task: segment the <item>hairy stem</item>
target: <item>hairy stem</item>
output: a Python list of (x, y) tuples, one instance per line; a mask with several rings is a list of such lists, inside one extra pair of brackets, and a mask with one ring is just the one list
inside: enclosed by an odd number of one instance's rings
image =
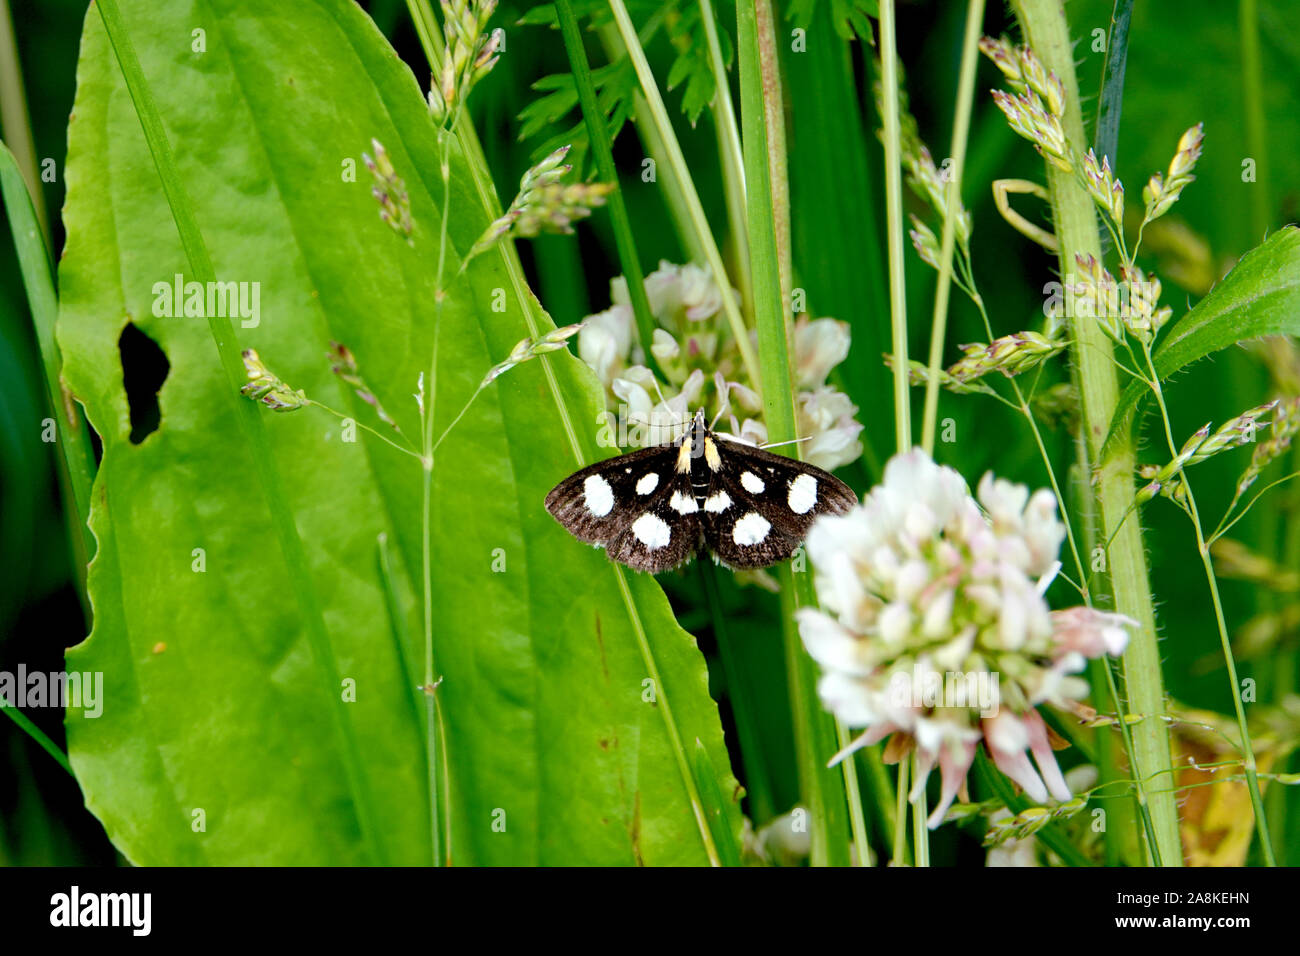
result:
[(894, 0), (880, 0), (880, 38), (885, 166), (887, 229), (891, 324), (893, 345), (894, 410), (897, 451), (902, 452), (911, 448), (910, 399), (904, 259), (904, 236), (902, 196), (898, 61), (896, 49)]
[[(1237, 675), (1236, 666), (1209, 547), (1205, 539), (1195, 497), (1185, 469), (1180, 465), (1177, 473), (1185, 490), (1187, 507), (1195, 533), (1198, 551), (1204, 570), (1214, 609), (1217, 627), (1229, 679), (1232, 699), (1241, 739), (1244, 769), (1255, 817), (1257, 831), (1266, 865), (1274, 867), (1275, 863), (1268, 825), (1258, 781), (1256, 760), (1245, 714), (1241, 688)], [(1149, 382), (1158, 405), (1170, 454), (1177, 459), (1179, 451), (1174, 439), (1169, 414), (1150, 348), (1144, 344), (1144, 355), (1151, 378)]]
[[(1122, 520), (1134, 503), (1135, 448), (1130, 444), (1103, 462), (1099, 456), (1118, 400), (1118, 382), (1111, 343), (1097, 322), (1072, 316), (1074, 367), (1080, 392), (1087, 471), (1094, 474), (1102, 537), (1112, 539), (1107, 554), (1116, 610), (1138, 622), (1123, 659), (1131, 710), (1143, 717), (1133, 728), (1135, 774), (1148, 789), (1154, 837), (1147, 848), (1154, 863), (1181, 866), (1182, 856), (1175, 799), (1169, 731), (1161, 717), (1166, 707), (1151, 589), (1139, 524)], [(1071, 43), (1061, 0), (1013, 0), (1012, 6), (1028, 41), (1046, 67), (1061, 79), (1067, 95), (1063, 125), (1067, 140), (1078, 145), (1086, 142)], [(1074, 273), (1076, 255), (1102, 256), (1093, 202), (1074, 175), (1045, 164), (1058, 242), (1058, 267), (1063, 278)]]

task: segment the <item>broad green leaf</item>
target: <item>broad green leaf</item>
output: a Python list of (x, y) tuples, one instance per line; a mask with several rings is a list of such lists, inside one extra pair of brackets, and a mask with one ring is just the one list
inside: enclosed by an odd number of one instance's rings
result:
[[(1300, 229), (1289, 226), (1273, 234), (1264, 243), (1247, 253), (1228, 274), (1198, 304), (1168, 330), (1153, 357), (1161, 382), (1190, 364), (1230, 346), (1264, 336), (1278, 334), (1300, 335)], [(1104, 461), (1132, 437), (1133, 425), (1150, 390), (1142, 383), (1134, 381), (1121, 396), (1102, 455)]]
[[(154, 286), (186, 273), (186, 261), (138, 120), (94, 7), (86, 21), (69, 142), (59, 337), (68, 384), (104, 441), (90, 520), (100, 548), (89, 575), (96, 624), (89, 640), (68, 652), (68, 668), (104, 674), (103, 715), (69, 709), (69, 755), (91, 809), (123, 852), (136, 864), (358, 863), (364, 857), (327, 709), (343, 688), (321, 687), (206, 321), (167, 314)], [(544, 493), (578, 464), (573, 438), (591, 455), (601, 394), (587, 368), (565, 351), (515, 368), (484, 392), (439, 450), (432, 493), (434, 648), (446, 725), (456, 864), (681, 864), (707, 861), (692, 807), (662, 713), (668, 699), (684, 741), (705, 741), (732, 831), (740, 831), (736, 791), (701, 657), (652, 578), (629, 576), (626, 602), (617, 572), (599, 552), (576, 543), (543, 510)], [(387, 428), (331, 374), (325, 352), (333, 338), (349, 345), (372, 389), (406, 435), (419, 436), (415, 383), (432, 355), (441, 188), (438, 142), (416, 81), (357, 6), (342, 0), (297, 0), (271, 7), (251, 0), (208, 0), (200, 12), (131, 0), (122, 13), (159, 107), (220, 280), (258, 284), (259, 322), (233, 317), (239, 339), (293, 386), (377, 429)], [(352, 712), (391, 863), (423, 864), (431, 859), (422, 697), (421, 469), (416, 461), (312, 408), (266, 417), (343, 679), (356, 682)], [(517, 270), (499, 251), (477, 257), (442, 308), (435, 401), (438, 432), (453, 419), (485, 372), (528, 332)], [(134, 445), (117, 344), (128, 321), (158, 343), (169, 361), (158, 430)], [(413, 249), (380, 221), (360, 153), (380, 140), (408, 187), (415, 224)], [(489, 221), (465, 160), (455, 153), (449, 209), (449, 275)], [(376, 540), (388, 533), (405, 621), (393, 627), (379, 570)], [(645, 632), (663, 682), (650, 688), (636, 635)]]

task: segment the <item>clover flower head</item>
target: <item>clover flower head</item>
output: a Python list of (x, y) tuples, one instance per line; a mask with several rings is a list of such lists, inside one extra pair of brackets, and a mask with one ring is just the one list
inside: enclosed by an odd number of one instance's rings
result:
[(1083, 606), (1053, 613), (1043, 595), (1059, 567), (1057, 557), (1065, 535), (1053, 495), (985, 474), (974, 497), (957, 471), (934, 463), (923, 451), (895, 455), (886, 468), (883, 482), (848, 514), (818, 518), (807, 538), (821, 610), (805, 608), (796, 613), (804, 645), (823, 670), (818, 689), (823, 705), (847, 725), (865, 730), (848, 750), (894, 736), (893, 752), (914, 747), (921, 772), (910, 798), (919, 799), (931, 768), (940, 767), (943, 795), (929, 819), (931, 828), (942, 822), (982, 742), (996, 765), (1036, 801), (1068, 800), (1071, 795), (1053, 755), (1052, 735), (1035, 707), (1045, 702), (1062, 707), (1086, 694), (1087, 686), (1078, 676), (1090, 658), (1123, 652), (1133, 620)]

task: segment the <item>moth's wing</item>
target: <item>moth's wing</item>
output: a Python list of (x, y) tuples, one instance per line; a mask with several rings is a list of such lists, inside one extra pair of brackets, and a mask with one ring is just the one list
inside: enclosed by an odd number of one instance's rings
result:
[(699, 548), (702, 536), (697, 503), (691, 491), (689, 474), (672, 475), (672, 479), (643, 500), (635, 501), (629, 505), (630, 517), (620, 534), (606, 546), (609, 557), (636, 570), (656, 573), (674, 568), (693, 557)]
[(706, 545), (724, 565), (734, 568), (756, 568), (769, 566), (789, 557), (804, 539), (814, 519), (821, 514), (842, 514), (857, 503), (857, 496), (848, 486), (822, 469), (742, 443), (718, 436), (720, 467), (711, 474), (711, 485), (701, 517)]
[(557, 484), (545, 498), (545, 507), (569, 532), (582, 541), (603, 546), (615, 539), (641, 513), (635, 508), (649, 496), (638, 494), (637, 485), (649, 474), (656, 474), (656, 487), (650, 491), (652, 496), (673, 482), (677, 445), (665, 444), (637, 450), (584, 467)]

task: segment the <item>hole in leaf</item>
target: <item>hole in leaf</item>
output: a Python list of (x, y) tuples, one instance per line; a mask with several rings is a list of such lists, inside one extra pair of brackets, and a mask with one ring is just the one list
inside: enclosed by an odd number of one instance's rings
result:
[(157, 430), (161, 421), (158, 393), (169, 373), (170, 364), (163, 350), (148, 336), (137, 328), (134, 323), (128, 322), (120, 336), (118, 344), (123, 373), (123, 383), (129, 407), (131, 429), (130, 440), (133, 444), (141, 444), (148, 435)]

